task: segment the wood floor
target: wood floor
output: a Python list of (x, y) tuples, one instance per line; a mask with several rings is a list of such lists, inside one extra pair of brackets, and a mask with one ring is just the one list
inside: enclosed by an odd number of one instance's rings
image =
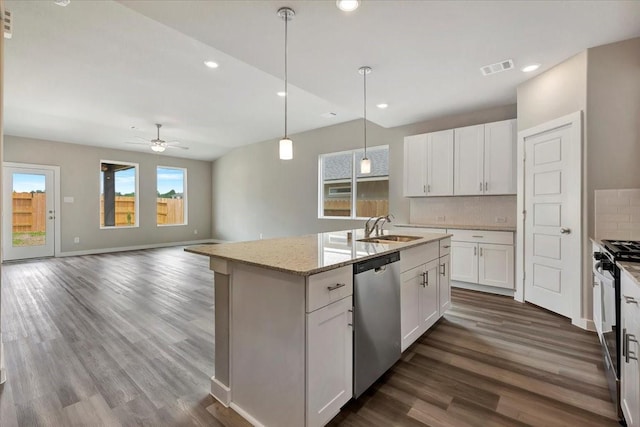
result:
[[(247, 426), (234, 411), (223, 407), (208, 395), (213, 366), (213, 300), (212, 277), (207, 258), (183, 252), (182, 247), (5, 264), (2, 269), (2, 328), (8, 379), (0, 394), (0, 427), (26, 426)], [(567, 320), (529, 305), (521, 305), (508, 298), (454, 289), (452, 308), (443, 319), (404, 354), (402, 360), (357, 401), (351, 401), (331, 423), (335, 426), (615, 426), (613, 405), (609, 400), (596, 336), (571, 326)]]

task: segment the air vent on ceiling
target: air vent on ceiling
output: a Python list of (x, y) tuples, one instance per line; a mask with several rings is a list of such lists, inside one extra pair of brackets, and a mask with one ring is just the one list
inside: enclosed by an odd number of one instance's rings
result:
[(513, 61), (509, 59), (492, 64), (481, 67), (480, 69), (483, 75), (486, 76), (504, 71), (506, 71), (514, 68)]
[(12, 37), (12, 16), (11, 12), (5, 9), (2, 14), (2, 15), (4, 38), (11, 39)]

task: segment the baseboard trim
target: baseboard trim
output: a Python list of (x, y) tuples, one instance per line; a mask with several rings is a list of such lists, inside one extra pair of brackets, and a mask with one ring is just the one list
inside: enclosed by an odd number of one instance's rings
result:
[(210, 394), (226, 407), (229, 407), (231, 402), (231, 389), (219, 381), (215, 377), (211, 377), (211, 390)]
[(225, 241), (214, 239), (204, 239), (202, 240), (186, 241), (178, 242), (156, 243), (152, 244), (129, 246), (123, 247), (105, 248), (74, 251), (61, 252), (56, 255), (56, 257), (63, 257), (100, 254), (107, 253), (130, 251), (176, 246), (182, 246), (202, 244), (213, 243), (225, 243)]
[(230, 405), (231, 409), (235, 410), (236, 412), (251, 424), (256, 427), (266, 427), (261, 423), (236, 404), (235, 403), (231, 403)]
[(593, 332), (597, 332), (595, 325), (595, 324), (592, 320), (584, 318), (579, 318), (577, 319), (572, 319), (572, 325), (576, 326), (582, 329)]
[(514, 297), (514, 290), (510, 289), (488, 286), (465, 282), (455, 281), (451, 280), (451, 285), (452, 287), (465, 289), (495, 294), (507, 296)]

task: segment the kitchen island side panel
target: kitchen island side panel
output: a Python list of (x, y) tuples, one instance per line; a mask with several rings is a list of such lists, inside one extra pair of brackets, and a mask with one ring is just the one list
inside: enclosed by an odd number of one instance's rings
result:
[(232, 407), (245, 413), (261, 424), (268, 426), (303, 426), (305, 421), (305, 277), (247, 265), (234, 264), (231, 281), (231, 377)]

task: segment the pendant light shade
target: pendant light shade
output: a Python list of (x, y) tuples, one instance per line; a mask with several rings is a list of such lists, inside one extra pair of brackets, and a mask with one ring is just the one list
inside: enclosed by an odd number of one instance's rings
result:
[(363, 75), (364, 83), (363, 97), (364, 99), (363, 106), (364, 104), (363, 126), (364, 142), (364, 156), (361, 160), (360, 165), (360, 174), (367, 174), (371, 173), (371, 160), (367, 156), (367, 111), (366, 96), (367, 92), (366, 87), (366, 78), (367, 74), (370, 74), (372, 70), (371, 67), (365, 66), (359, 68), (359, 73)]
[(293, 157), (293, 141), (288, 138), (284, 138), (279, 141), (279, 158), (282, 160), (291, 160)]
[(282, 160), (291, 160), (293, 157), (293, 141), (287, 136), (287, 120), (289, 92), (288, 91), (288, 63), (287, 59), (288, 51), (288, 21), (292, 20), (296, 13), (291, 8), (283, 7), (278, 10), (277, 14), (285, 23), (285, 38), (284, 61), (284, 81), (285, 85), (284, 90), (285, 95), (284, 100), (285, 105), (284, 112), (284, 137), (279, 142), (279, 158)]

